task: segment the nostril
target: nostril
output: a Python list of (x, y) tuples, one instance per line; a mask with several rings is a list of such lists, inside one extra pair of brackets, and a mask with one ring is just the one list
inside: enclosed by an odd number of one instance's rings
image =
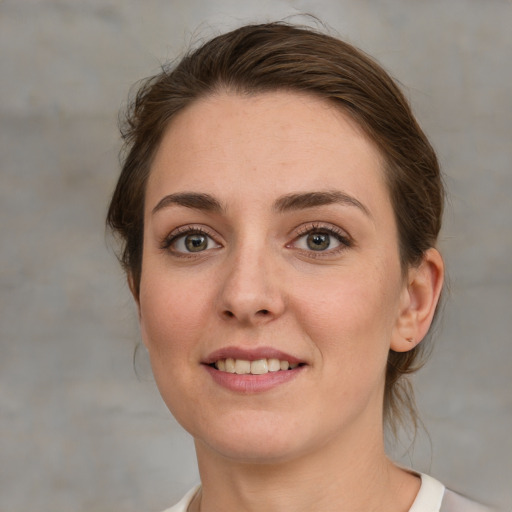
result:
[[(272, 315), (271, 311), (267, 309), (262, 309), (255, 311), (256, 312), (252, 314), (254, 315), (250, 315), (246, 318), (250, 318), (252, 316), (256, 319), (256, 318), (269, 317)], [(227, 319), (237, 318), (241, 320), (245, 318), (244, 314), (237, 315), (232, 311), (227, 309), (222, 312), (222, 316)]]

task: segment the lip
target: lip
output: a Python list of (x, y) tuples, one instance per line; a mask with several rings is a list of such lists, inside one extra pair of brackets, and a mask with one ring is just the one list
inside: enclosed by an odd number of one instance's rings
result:
[(203, 367), (209, 374), (215, 383), (231, 391), (244, 394), (251, 394), (265, 392), (289, 382), (299, 376), (304, 370), (306, 366), (299, 366), (295, 368), (284, 371), (271, 372), (261, 375), (255, 375), (249, 374), (241, 375), (220, 371), (211, 366), (203, 365)]
[[(274, 389), (293, 380), (301, 374), (307, 366), (305, 361), (289, 354), (271, 347), (260, 347), (249, 349), (238, 347), (226, 347), (215, 351), (208, 355), (206, 359), (202, 361), (202, 366), (208, 373), (214, 382), (224, 388), (231, 391), (244, 394), (251, 394), (260, 393)], [(274, 359), (285, 360), (292, 364), (298, 364), (296, 368), (283, 371), (271, 372), (260, 375), (245, 374), (241, 375), (220, 371), (211, 365), (219, 360), (228, 358), (241, 359), (252, 361), (263, 359)]]

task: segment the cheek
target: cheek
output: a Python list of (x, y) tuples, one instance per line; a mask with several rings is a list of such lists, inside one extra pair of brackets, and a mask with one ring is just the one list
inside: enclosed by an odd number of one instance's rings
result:
[(149, 353), (154, 378), (161, 395), (169, 410), (181, 424), (186, 425), (190, 414), (189, 405), (191, 397), (198, 396), (201, 390), (194, 372), (197, 370), (200, 341), (207, 330), (205, 326), (205, 319), (209, 317), (206, 308), (211, 301), (205, 299), (205, 288), (198, 286), (192, 286), (188, 283), (175, 278), (171, 279), (164, 273), (144, 275), (141, 281), (140, 308), (140, 317), (141, 335)]
[(191, 357), (190, 347), (203, 330), (206, 319), (212, 314), (207, 312), (212, 303), (211, 292), (208, 287), (208, 282), (194, 282), (176, 272), (172, 273), (164, 271), (143, 272), (141, 282), (140, 305), (140, 316), (142, 336), (152, 358), (176, 359), (187, 354)]
[(324, 281), (317, 280), (310, 295), (301, 299), (296, 309), (301, 311), (297, 316), (309, 338), (313, 341), (322, 359), (330, 364), (331, 360), (344, 367), (348, 366), (349, 370), (366, 367), (373, 371), (385, 366), (390, 345), (392, 331), (396, 315), (399, 292), (398, 286), (390, 286), (391, 279), (379, 279), (380, 271), (372, 271), (368, 266), (365, 272), (352, 271)]

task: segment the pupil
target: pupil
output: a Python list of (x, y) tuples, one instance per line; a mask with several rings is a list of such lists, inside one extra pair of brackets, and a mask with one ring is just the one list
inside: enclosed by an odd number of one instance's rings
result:
[(329, 235), (320, 233), (316, 233), (308, 236), (307, 241), (308, 247), (313, 250), (317, 251), (324, 250), (328, 248), (330, 244)]
[(185, 240), (185, 244), (187, 248), (190, 252), (197, 252), (206, 249), (207, 245), (207, 237), (203, 235), (197, 234), (187, 236)]

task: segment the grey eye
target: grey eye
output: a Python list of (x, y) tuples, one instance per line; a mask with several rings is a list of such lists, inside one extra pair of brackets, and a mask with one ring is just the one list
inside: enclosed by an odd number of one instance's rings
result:
[(190, 252), (199, 252), (207, 249), (208, 245), (208, 237), (204, 235), (200, 234), (191, 234), (184, 237), (184, 242), (186, 249)]
[(307, 235), (306, 242), (308, 248), (314, 251), (321, 251), (325, 250), (330, 247), (331, 240), (330, 242), (331, 235), (324, 233), (311, 233)]
[(294, 244), (296, 248), (307, 251), (321, 252), (330, 249), (332, 250), (344, 245), (337, 234), (322, 230), (313, 230), (297, 238)]
[(189, 233), (176, 237), (172, 243), (172, 250), (179, 253), (196, 253), (205, 251), (209, 249), (221, 247), (211, 237), (204, 233), (196, 232)]

